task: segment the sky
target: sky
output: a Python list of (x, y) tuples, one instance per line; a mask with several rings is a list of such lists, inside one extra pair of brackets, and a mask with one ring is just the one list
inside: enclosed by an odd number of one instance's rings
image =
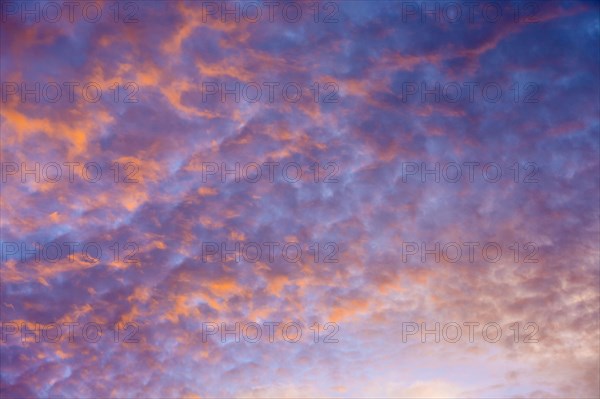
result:
[(68, 1), (2, 1), (0, 27), (1, 236), (0, 241), (0, 398), (223, 398), (227, 397), (592, 398), (600, 396), (600, 218), (600, 6), (595, 1), (330, 1)]

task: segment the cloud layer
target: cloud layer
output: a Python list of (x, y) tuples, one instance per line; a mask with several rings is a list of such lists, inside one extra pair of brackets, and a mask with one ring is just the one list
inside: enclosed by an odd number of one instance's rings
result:
[[(595, 397), (599, 396), (599, 96), (599, 10), (596, 2), (484, 2), (474, 10), (459, 2), (460, 16), (443, 2), (245, 2), (153, 1), (93, 3), (103, 12), (94, 23), (96, 8), (73, 9), (73, 23), (64, 5), (56, 23), (51, 2), (3, 2), (1, 30), (2, 218), (1, 311), (2, 328), (0, 389), (2, 397), (545, 397)], [(22, 333), (38, 324), (78, 322), (73, 343), (65, 335), (56, 342)], [(261, 324), (263, 336), (255, 343), (231, 334), (221, 341), (222, 322), (231, 330), (236, 322)], [(104, 329), (99, 342), (82, 339), (80, 327), (93, 321)], [(283, 336), (282, 325), (297, 322), (304, 335), (295, 343), (293, 327)], [(481, 334), (486, 323), (498, 323), (503, 333), (495, 343), (495, 329)], [(431, 331), (440, 323), (438, 344), (434, 333), (421, 337), (422, 322)], [(462, 339), (448, 342), (456, 335), (448, 323), (462, 325)], [(274, 343), (268, 340), (267, 322), (276, 322)], [(206, 337), (208, 323), (216, 323), (220, 332)], [(478, 323), (471, 343), (467, 323)], [(55, 262), (52, 243), (63, 249)], [(409, 327), (417, 325), (420, 331), (404, 337)], [(123, 328), (115, 342), (115, 322)]]

